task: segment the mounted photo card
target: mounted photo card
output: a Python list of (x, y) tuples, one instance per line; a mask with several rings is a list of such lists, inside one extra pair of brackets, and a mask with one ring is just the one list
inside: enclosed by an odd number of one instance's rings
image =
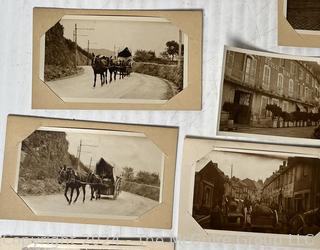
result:
[[(172, 221), (173, 194), (178, 128), (92, 122), (9, 115), (8, 121), (2, 187), (0, 195), (0, 218), (7, 219), (64, 222), (160, 228), (170, 229)], [(14, 211), (10, 208), (15, 207)]]
[(220, 243), (294, 247), (313, 249), (320, 249), (320, 157), (319, 148), (314, 147), (290, 146), (272, 144), (250, 143), (203, 138), (186, 138), (184, 146), (182, 172), (182, 190), (180, 202), (180, 214), (178, 239), (205, 241)]
[(286, 55), (234, 48), (226, 47), (224, 56), (221, 86), (218, 125), (218, 135), (229, 136), (235, 136), (243, 138), (252, 138), (276, 142), (280, 137), (283, 142), (299, 143), (316, 145), (319, 141), (320, 137), (320, 64), (319, 58)]
[(111, 109), (180, 110), (201, 110), (201, 80), (202, 10), (146, 11), (108, 10), (87, 10), (44, 8), (34, 8), (33, 47), (33, 78), (32, 107), (36, 109)]
[(319, 1), (315, 0), (278, 0), (278, 44), (284, 46), (311, 47), (319, 48), (320, 40), (320, 6)]

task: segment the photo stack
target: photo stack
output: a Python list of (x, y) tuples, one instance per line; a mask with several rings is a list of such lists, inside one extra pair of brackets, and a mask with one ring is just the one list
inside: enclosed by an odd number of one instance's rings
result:
[[(251, 246), (258, 248), (271, 247), (320, 250), (320, 0), (277, 0), (277, 9), (266, 0), (260, 12), (255, 13), (256, 23), (246, 17), (247, 10), (253, 11), (260, 3), (251, 5), (250, 1), (212, 4), (205, 0), (198, 5), (191, 3), (179, 3), (180, 8), (161, 8), (152, 3), (139, 8), (131, 8), (124, 3), (119, 9), (47, 7), (38, 6), (31, 0), (33, 12), (28, 21), (32, 26), (30, 51), (25, 50), (21, 57), (30, 59), (30, 80), (17, 81), (19, 88), (30, 87), (30, 105), (5, 99), (4, 117), (0, 122), (5, 127), (4, 154), (0, 198), (0, 223), (8, 226), (0, 232), (0, 250), (161, 250), (188, 249), (179, 245), (185, 241), (191, 244), (189, 249), (207, 249), (201, 242), (220, 248)], [(276, 25), (261, 33), (261, 21), (264, 11), (272, 9), (271, 18), (278, 17)], [(11, 57), (5, 54), (3, 67), (20, 67), (20, 61), (10, 62)], [(226, 11), (225, 6), (232, 6), (233, 10), (227, 13), (231, 23), (220, 24)], [(219, 16), (209, 16), (205, 10), (219, 8), (215, 13)], [(12, 115), (17, 105), (28, 107)], [(243, 13), (243, 21), (235, 18), (237, 11)], [(220, 26), (210, 27), (211, 20), (217, 20)], [(15, 33), (19, 33), (23, 29), (11, 24)], [(240, 37), (248, 29), (256, 31), (246, 36)], [(9, 226), (27, 234), (13, 233)], [(12, 86), (15, 93), (15, 77), (12, 73)], [(115, 231), (122, 237), (109, 238)], [(27, 223), (22, 228), (14, 223)], [(64, 238), (66, 232), (75, 237)], [(50, 235), (44, 238), (47, 229)]]

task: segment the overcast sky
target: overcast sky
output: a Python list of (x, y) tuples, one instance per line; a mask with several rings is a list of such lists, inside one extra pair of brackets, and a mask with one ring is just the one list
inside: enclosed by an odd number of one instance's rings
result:
[[(158, 54), (166, 49), (165, 45), (167, 41), (172, 40), (179, 41), (179, 29), (175, 26), (167, 22), (143, 21), (138, 18), (134, 18), (126, 17), (126, 19), (121, 18), (112, 18), (104, 20), (103, 18), (95, 17), (86, 18), (76, 16), (76, 17), (65, 19), (63, 18), (60, 22), (64, 27), (64, 36), (69, 39), (73, 40), (73, 33), (76, 22), (79, 29), (78, 34), (78, 44), (86, 50), (88, 41), (89, 39), (92, 48), (107, 49), (114, 51), (114, 47), (116, 46), (116, 51), (125, 47), (131, 49), (133, 53), (138, 49), (151, 50), (155, 51)], [(81, 28), (88, 29), (95, 29), (93, 30), (81, 30)]]
[(217, 151), (213, 151), (206, 157), (214, 161), (212, 162), (218, 163), (218, 167), (227, 175), (230, 177), (231, 173), (231, 166), (233, 166), (233, 176), (242, 179), (249, 178), (256, 181), (260, 179), (264, 181), (267, 177), (271, 176), (274, 171), (278, 170), (280, 165), (282, 164), (285, 159), (266, 155), (250, 154), (240, 153), (236, 153)]
[[(218, 167), (227, 175), (230, 177), (231, 171), (231, 166), (233, 166), (233, 176), (242, 179), (249, 178), (255, 180), (261, 179), (264, 181), (267, 177), (271, 176), (274, 171), (278, 170), (280, 165), (290, 156), (294, 156), (293, 154), (258, 151), (251, 150), (249, 151), (244, 148), (239, 148), (239, 151), (244, 153), (235, 152), (236, 149), (225, 147), (217, 147), (214, 141), (210, 140), (190, 139), (185, 140), (185, 152), (183, 158), (183, 163), (188, 168), (195, 166), (197, 172), (210, 160), (215, 163), (218, 163)], [(255, 152), (260, 154), (254, 154)]]
[(77, 150), (81, 139), (83, 145), (92, 145), (90, 146), (83, 146), (80, 158), (84, 164), (89, 165), (91, 156), (93, 160), (91, 169), (94, 169), (96, 163), (102, 156), (107, 162), (117, 165), (116, 174), (120, 174), (123, 167), (132, 167), (136, 171), (144, 171), (161, 173), (163, 154), (154, 143), (145, 137), (134, 137), (125, 135), (97, 134), (89, 133), (91, 134), (81, 133), (67, 132), (67, 139), (69, 142), (69, 152), (76, 156), (77, 154)]

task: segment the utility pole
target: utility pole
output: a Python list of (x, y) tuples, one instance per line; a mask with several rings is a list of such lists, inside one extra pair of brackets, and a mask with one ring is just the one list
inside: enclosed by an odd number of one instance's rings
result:
[(78, 49), (78, 36), (89, 36), (87, 35), (80, 35), (78, 34), (78, 30), (94, 30), (94, 28), (79, 28), (77, 25), (77, 23), (75, 23), (74, 32), (73, 31), (74, 36), (75, 48), (75, 65), (77, 68), (78, 62), (77, 63)]
[[(78, 151), (77, 164), (77, 170), (81, 169), (80, 168), (80, 161), (81, 153), (90, 153), (92, 152), (82, 151), (83, 146), (84, 147), (98, 147), (98, 145), (92, 145), (86, 144), (82, 144), (82, 140), (80, 140), (80, 143), (78, 147)], [(91, 166), (92, 158), (91, 156), (90, 162), (90, 166)]]
[(179, 30), (179, 44), (178, 59), (178, 67), (180, 68), (182, 56), (182, 32), (183, 31)]
[(78, 52), (77, 49), (78, 51), (77, 46), (78, 48), (77, 41), (77, 23), (75, 23), (75, 28), (74, 32), (75, 38), (75, 67), (77, 67), (77, 56)]
[[(90, 47), (89, 49), (90, 45), (90, 40), (88, 38), (87, 48), (88, 55), (89, 53)], [(89, 65), (89, 59), (87, 56), (87, 65)], [(91, 165), (91, 162), (90, 163)]]

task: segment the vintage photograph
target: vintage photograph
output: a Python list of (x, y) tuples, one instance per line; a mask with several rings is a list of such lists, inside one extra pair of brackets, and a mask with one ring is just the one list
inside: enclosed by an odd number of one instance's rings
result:
[(130, 16), (104, 16), (82, 15), (66, 15), (46, 32), (43, 39), (44, 49), (40, 66), (40, 74), (42, 79), (57, 96), (65, 102), (90, 102), (94, 103), (113, 102), (156, 103), (164, 103), (180, 92), (187, 83), (186, 76), (187, 59), (183, 59), (188, 49), (188, 38), (180, 29), (165, 18)]
[(223, 80), (221, 90), (219, 128), (220, 134), (233, 132), (250, 134), (315, 139), (320, 139), (320, 65), (316, 58), (311, 58), (308, 60), (304, 58), (286, 56), (240, 49), (226, 49)]
[(320, 2), (317, 0), (285, 0), (286, 2), (287, 10), (286, 14), (288, 22), (289, 22), (294, 29), (305, 31), (320, 31)]
[(320, 159), (283, 152), (279, 153), (260, 150), (253, 150), (218, 147), (212, 147), (211, 151), (198, 159), (193, 165), (195, 171), (192, 216), (203, 229), (238, 231), (297, 235), (315, 235), (320, 232)]
[(59, 216), (93, 218), (107, 218), (112, 217), (137, 218), (161, 203), (162, 178), (164, 165), (164, 155), (157, 146), (142, 133), (100, 130), (58, 128), (49, 128), (43, 127), (38, 129), (22, 141), (19, 163), (19, 172), (16, 189), (17, 193), (33, 212), (37, 215)]

